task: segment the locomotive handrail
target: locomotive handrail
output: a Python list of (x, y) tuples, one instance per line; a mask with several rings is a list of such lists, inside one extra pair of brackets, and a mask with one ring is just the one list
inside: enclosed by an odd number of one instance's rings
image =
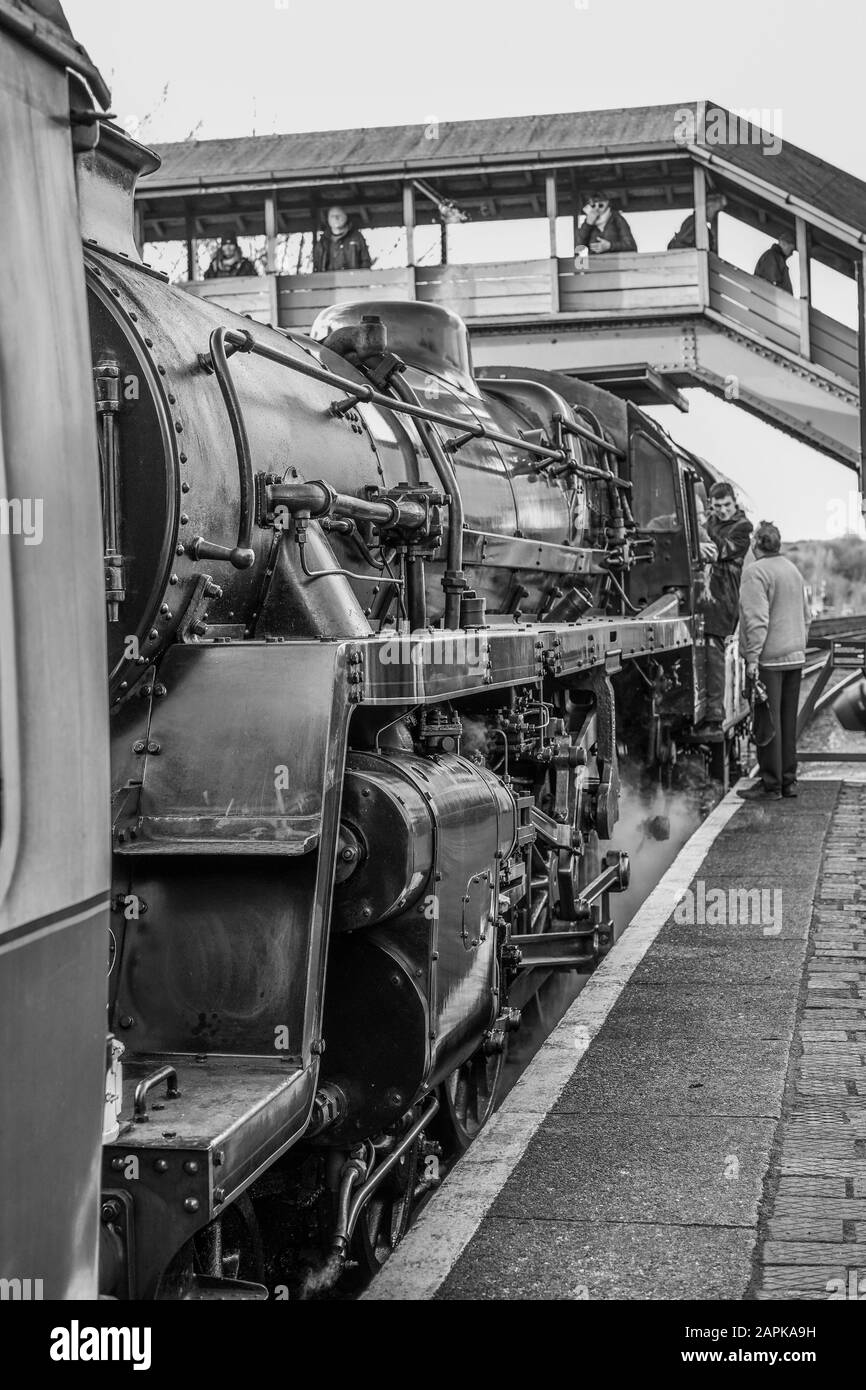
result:
[[(586, 427), (557, 413), (553, 418), (565, 432), (594, 444), (603, 451), (622, 461), (626, 458), (625, 452), (594, 433)], [(588, 464), (575, 465), (581, 473), (609, 481), (613, 481), (619, 488), (630, 489), (632, 484), (609, 471), (597, 469)]]
[[(220, 326), (211, 333), (209, 343), (211, 368), (216, 377), (228, 414), (237, 453), (239, 484), (239, 514), (237, 544), (232, 548), (210, 542), (201, 537), (196, 537), (189, 546), (189, 553), (196, 559), (210, 559), (227, 560), (237, 569), (248, 569), (255, 561), (255, 553), (251, 546), (254, 486), (250, 448), (242, 411), (228, 366), (225, 343), (228, 336), (226, 329)], [(230, 336), (237, 349), (250, 351), (253, 340), (249, 333), (240, 335), (235, 333)]]
[[(237, 351), (250, 351), (314, 379), (343, 391), (361, 401), (389, 410), (407, 414), (417, 419), (471, 431), (474, 437), (487, 439), (557, 462), (565, 462), (568, 457), (563, 449), (544, 446), (492, 429), (480, 423), (468, 426), (443, 412), (439, 412), (415, 402), (398, 401), (366, 384), (348, 379), (326, 368), (312, 366), (255, 339), (246, 331), (221, 330), (223, 341)], [(600, 449), (619, 458), (626, 457), (619, 448), (589, 431), (574, 424), (573, 429)], [(619, 479), (621, 485), (628, 486), (625, 480)]]

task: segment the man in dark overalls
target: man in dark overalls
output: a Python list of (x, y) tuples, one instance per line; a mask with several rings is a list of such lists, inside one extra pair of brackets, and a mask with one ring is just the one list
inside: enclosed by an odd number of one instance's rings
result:
[(725, 712), (725, 639), (734, 633), (738, 624), (740, 584), (744, 562), (750, 546), (752, 526), (737, 502), (733, 487), (729, 482), (717, 482), (708, 490), (711, 512), (706, 525), (707, 533), (717, 550), (717, 559), (712, 563), (709, 584), (709, 595), (702, 604), (706, 650), (706, 708), (705, 721), (695, 732), (702, 737), (717, 738), (721, 735)]

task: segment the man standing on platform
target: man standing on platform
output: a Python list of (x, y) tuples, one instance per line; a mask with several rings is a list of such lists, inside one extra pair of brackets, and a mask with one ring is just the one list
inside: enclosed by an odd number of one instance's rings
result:
[(726, 638), (733, 634), (737, 628), (740, 585), (744, 562), (749, 550), (752, 526), (736, 499), (731, 483), (720, 481), (710, 486), (709, 495), (711, 514), (707, 521), (706, 528), (709, 539), (716, 548), (717, 557), (710, 567), (709, 592), (701, 606), (703, 612), (706, 655), (706, 707), (705, 722), (695, 731), (700, 737), (718, 740), (721, 736), (725, 713), (725, 660)]
[(800, 688), (810, 614), (805, 584), (797, 568), (780, 553), (781, 542), (779, 529), (770, 522), (760, 522), (753, 543), (755, 562), (744, 571), (740, 596), (741, 651), (746, 661), (747, 679), (759, 681), (766, 691), (766, 701), (756, 705), (755, 736), (761, 779), (755, 786), (738, 792), (743, 799), (757, 802), (797, 796), (796, 731)]

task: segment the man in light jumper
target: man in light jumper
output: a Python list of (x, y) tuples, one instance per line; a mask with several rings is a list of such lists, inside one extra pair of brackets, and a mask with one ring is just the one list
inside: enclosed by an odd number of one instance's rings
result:
[(754, 563), (744, 569), (739, 600), (740, 630), (740, 650), (746, 661), (747, 680), (758, 678), (767, 691), (767, 703), (757, 708), (755, 734), (761, 778), (754, 787), (737, 792), (745, 800), (763, 801), (797, 796), (796, 730), (800, 687), (810, 613), (804, 581), (795, 566), (780, 553), (781, 540), (778, 528), (770, 522), (761, 522), (753, 539)]

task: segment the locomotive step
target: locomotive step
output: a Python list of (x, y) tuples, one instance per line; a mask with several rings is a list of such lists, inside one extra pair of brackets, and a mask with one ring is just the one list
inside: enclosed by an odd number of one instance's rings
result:
[[(189, 1215), (213, 1213), (241, 1189), (295, 1137), (306, 1121), (314, 1090), (312, 1070), (302, 1070), (295, 1059), (212, 1056), (127, 1054), (123, 1061), (123, 1085), (120, 1135), (103, 1150), (106, 1185), (135, 1195), (144, 1187), (179, 1204)], [(139, 1090), (138, 1112), (142, 1111), (141, 1082), (170, 1070), (177, 1080), (151, 1087), (144, 1098), (146, 1119), (137, 1122), (135, 1096)]]

